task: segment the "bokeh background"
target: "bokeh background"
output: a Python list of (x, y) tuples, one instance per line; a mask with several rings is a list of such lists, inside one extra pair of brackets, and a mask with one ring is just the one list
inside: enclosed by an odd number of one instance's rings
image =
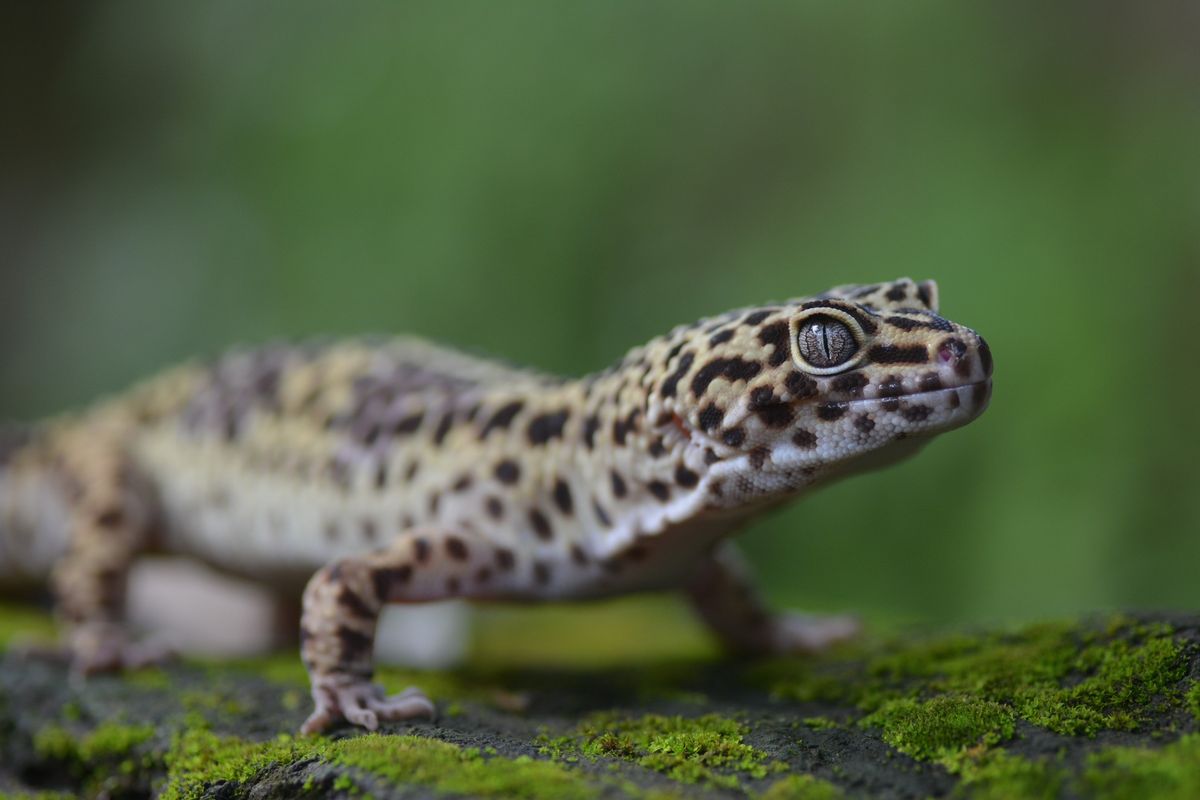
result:
[(240, 342), (319, 333), (411, 331), (565, 374), (593, 371), (674, 324), (740, 305), (815, 292), (837, 283), (935, 277), (945, 313), (986, 335), (997, 360), (993, 406), (986, 415), (905, 465), (827, 489), (754, 526), (743, 540), (777, 603), (820, 609), (857, 609), (873, 620), (942, 623), (1026, 619), (1114, 608), (1196, 608), (1200, 603), (1200, 368), (1196, 343), (1200, 276), (1200, 5), (1096, 2), (714, 3), (240, 3), (6, 4), (0, 14), (0, 417), (26, 419), (75, 407), (177, 360)]

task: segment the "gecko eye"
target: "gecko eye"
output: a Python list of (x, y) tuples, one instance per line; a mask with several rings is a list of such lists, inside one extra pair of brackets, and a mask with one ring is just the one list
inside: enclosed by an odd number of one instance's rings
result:
[(794, 355), (797, 366), (815, 374), (827, 374), (840, 371), (853, 360), (860, 348), (860, 335), (855, 324), (850, 316), (824, 311), (808, 315), (794, 323)]

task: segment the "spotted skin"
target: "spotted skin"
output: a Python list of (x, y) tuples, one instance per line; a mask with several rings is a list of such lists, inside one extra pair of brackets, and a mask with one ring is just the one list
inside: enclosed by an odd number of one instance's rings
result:
[(604, 596), (645, 589), (680, 588), (726, 647), (749, 653), (813, 651), (851, 634), (852, 623), (770, 614), (757, 598), (727, 538), (752, 516), (816, 485), (908, 457), (938, 433), (962, 426), (981, 414), (990, 399), (992, 355), (977, 333), (939, 316), (935, 284), (905, 280), (835, 288), (818, 296), (730, 312), (680, 327), (631, 351), (611, 369), (571, 381), (513, 368), (411, 339), (270, 344), (175, 369), (83, 414), (46, 423), (33, 434), (6, 432), (0, 450), (0, 580), (15, 581), (52, 572), (72, 655), (83, 672), (142, 664), (155, 654), (124, 636), (124, 585), (131, 562), (151, 548), (186, 554), (303, 599), (301, 650), (312, 681), (315, 709), (303, 729), (316, 732), (343, 721), (373, 729), (383, 720), (432, 713), (432, 703), (416, 689), (390, 699), (371, 684), (375, 624), (382, 605), (459, 597), (477, 600), (545, 600)]

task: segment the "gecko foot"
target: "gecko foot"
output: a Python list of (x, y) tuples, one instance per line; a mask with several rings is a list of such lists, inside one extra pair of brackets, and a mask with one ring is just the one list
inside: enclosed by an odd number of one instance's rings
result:
[(111, 623), (85, 623), (70, 633), (67, 651), (73, 673), (79, 677), (104, 672), (114, 672), (160, 664), (173, 660), (177, 653), (163, 641), (149, 640), (140, 641), (132, 638), (122, 626)]
[(829, 616), (820, 616), (792, 613), (786, 613), (774, 619), (772, 625), (771, 650), (778, 654), (814, 654), (822, 652), (835, 645), (855, 638), (861, 630), (861, 623), (857, 618), (849, 615)]
[(326, 729), (341, 719), (373, 731), (378, 728), (379, 720), (397, 720), (418, 717), (434, 717), (435, 706), (425, 694), (415, 687), (410, 687), (397, 695), (387, 696), (382, 687), (365, 680), (341, 675), (329, 675), (312, 678), (312, 694), (316, 708), (301, 727), (301, 733), (316, 733)]

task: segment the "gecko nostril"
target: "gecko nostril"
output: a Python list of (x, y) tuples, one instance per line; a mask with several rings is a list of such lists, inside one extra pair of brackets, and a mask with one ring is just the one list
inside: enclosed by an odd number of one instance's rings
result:
[(943, 341), (939, 347), (938, 352), (939, 361), (945, 364), (950, 364), (959, 361), (967, 353), (967, 347), (959, 338), (951, 337)]

